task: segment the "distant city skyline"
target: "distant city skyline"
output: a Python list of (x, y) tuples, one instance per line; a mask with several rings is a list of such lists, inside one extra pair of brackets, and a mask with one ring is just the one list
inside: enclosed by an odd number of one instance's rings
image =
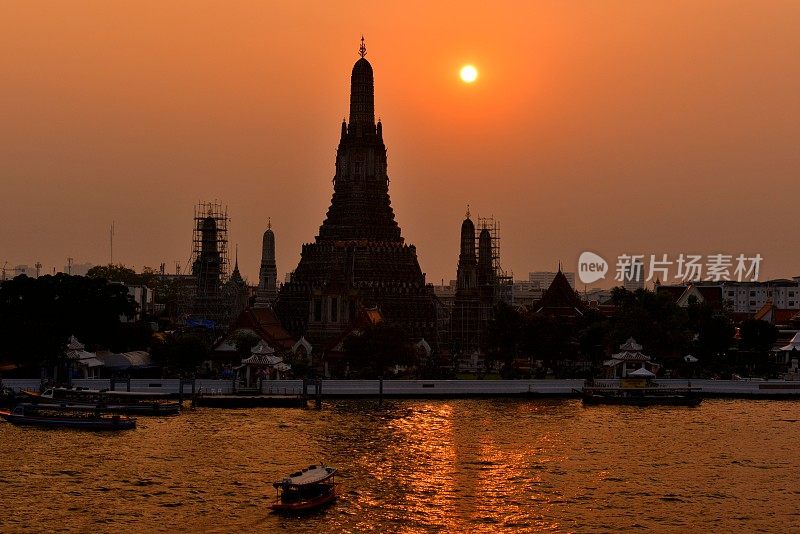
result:
[[(270, 216), (275, 233), (277, 270), (282, 274), (296, 267), (301, 243), (313, 241), (332, 192), (331, 179), (340, 122), (347, 110), (348, 72), (363, 32), (377, 75), (375, 87), (387, 142), (391, 200), (405, 240), (414, 244), (428, 283), (454, 279), (459, 245), (458, 231), (467, 203), (476, 215), (497, 217), (501, 226), (501, 265), (521, 280), (530, 271), (575, 270), (578, 255), (588, 249), (610, 259), (621, 254), (762, 254), (762, 279), (800, 275), (800, 256), (789, 219), (799, 195), (800, 135), (799, 5), (711, 1), (681, 4), (657, 1), (631, 5), (539, 3), (500, 7), (464, 2), (458, 12), (417, 2), (397, 6), (352, 4), (303, 6), (240, 3), (196, 9), (186, 4), (158, 4), (158, 17), (140, 5), (51, 4), (46, 11), (24, 2), (5, 4), (0, 11), (6, 45), (0, 63), (5, 79), (0, 106), (5, 125), (0, 135), (3, 223), (0, 227), (0, 262), (62, 268), (70, 256), (77, 263), (109, 263), (109, 228), (115, 223), (114, 261), (137, 268), (181, 265), (185, 273), (191, 253), (192, 211), (198, 200), (218, 200), (229, 207), (231, 247), (238, 244), (240, 270), (252, 285), (258, 281), (262, 236)], [(472, 85), (460, 82), (459, 68), (473, 63), (481, 74)]]

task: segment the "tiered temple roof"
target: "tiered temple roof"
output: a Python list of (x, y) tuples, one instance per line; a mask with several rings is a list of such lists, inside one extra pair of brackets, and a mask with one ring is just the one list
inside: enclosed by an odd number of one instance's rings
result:
[(427, 286), (418, 262), (414, 245), (405, 245), (389, 199), (386, 150), (383, 140), (381, 123), (374, 123), (374, 83), (372, 65), (365, 59), (366, 51), (362, 43), (361, 56), (352, 69), (349, 122), (342, 124), (334, 177), (334, 189), (330, 207), (314, 242), (303, 245), (299, 264), (281, 291), (275, 308), (287, 330), (298, 337), (304, 335), (314, 344), (336, 337), (348, 329), (360, 306), (378, 307), (387, 320), (404, 325), (411, 338), (435, 339), (435, 308), (432, 288)]
[(538, 305), (537, 312), (563, 316), (574, 316), (583, 314), (584, 304), (563, 273), (560, 264), (558, 270), (551, 284), (543, 295)]

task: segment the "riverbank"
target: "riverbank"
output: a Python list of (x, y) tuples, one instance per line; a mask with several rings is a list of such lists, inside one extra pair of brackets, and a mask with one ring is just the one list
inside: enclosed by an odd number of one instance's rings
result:
[[(584, 381), (580, 379), (553, 379), (549, 380), (386, 380), (382, 382), (378, 380), (321, 380), (322, 398), (376, 398), (380, 396), (387, 398), (469, 398), (534, 397), (550, 398), (578, 396), (574, 392), (583, 386)], [(800, 398), (800, 381), (766, 380), (670, 380), (664, 379), (657, 382), (666, 387), (691, 386), (698, 389), (703, 397), (779, 399)], [(124, 382), (116, 381), (113, 389), (122, 390), (169, 393), (177, 396), (181, 394), (181, 381), (177, 379), (132, 379)], [(183, 395), (188, 398), (192, 391), (201, 392), (206, 397), (217, 395), (230, 395), (237, 392), (231, 380), (218, 380), (196, 379), (191, 387), (187, 381), (183, 380)], [(262, 395), (281, 396), (292, 396), (301, 395), (303, 391), (303, 380), (276, 380), (263, 382), (260, 391)], [(38, 391), (41, 383), (36, 379), (3, 379), (2, 386), (18, 390)], [(111, 380), (105, 379), (73, 380), (73, 386), (93, 389), (111, 389)], [(308, 392), (310, 396), (315, 393), (312, 385)]]

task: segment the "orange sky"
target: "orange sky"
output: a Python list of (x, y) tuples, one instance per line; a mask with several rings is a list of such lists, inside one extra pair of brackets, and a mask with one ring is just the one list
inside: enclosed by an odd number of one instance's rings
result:
[[(612, 260), (618, 253), (761, 253), (766, 276), (800, 275), (796, 217), (800, 187), (800, 3), (793, 1), (458, 2), (453, 4), (353, 2), (39, 2), (20, 0), (0, 3), (0, 207), (0, 261), (62, 267), (69, 255), (79, 262), (108, 262), (108, 224), (116, 220), (115, 260), (135, 267), (186, 264), (190, 254), (193, 208), (198, 200), (218, 199), (230, 206), (232, 243), (238, 243), (241, 272), (252, 282), (257, 281), (261, 235), (270, 216), (276, 233), (279, 277), (296, 266), (301, 243), (313, 240), (330, 201), (340, 122), (347, 113), (350, 72), (363, 31), (376, 79), (376, 111), (383, 121), (393, 205), (405, 239), (414, 244), (429, 282), (454, 279), (460, 226), (467, 202), (475, 215), (494, 215), (501, 221), (503, 265), (524, 279), (529, 271), (552, 269), (560, 258), (571, 271), (581, 251), (591, 249)], [(477, 65), (481, 78), (471, 87), (458, 81), (458, 69), (467, 62)]]

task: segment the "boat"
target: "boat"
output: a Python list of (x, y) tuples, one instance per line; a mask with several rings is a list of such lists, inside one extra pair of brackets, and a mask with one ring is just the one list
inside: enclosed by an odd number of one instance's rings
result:
[(684, 387), (671, 386), (667, 387), (661, 386), (655, 381), (653, 373), (644, 369), (640, 369), (620, 379), (618, 385), (610, 382), (602, 382), (590, 381), (580, 390), (575, 391), (580, 394), (585, 405), (613, 404), (618, 405), (648, 406), (655, 405), (696, 406), (701, 403), (700, 388), (694, 388), (689, 384)]
[(10, 423), (17, 425), (36, 426), (48, 428), (67, 428), (84, 430), (105, 431), (127, 430), (136, 428), (136, 419), (119, 415), (107, 415), (97, 409), (93, 411), (72, 410), (61, 408), (56, 409), (29, 404), (19, 404), (11, 411), (0, 411), (0, 415)]
[(172, 401), (168, 393), (136, 392), (58, 387), (60, 388), (50, 388), (41, 393), (23, 392), (32, 403), (56, 403), (63, 407), (80, 409), (86, 407), (100, 406), (104, 412), (131, 415), (152, 415), (156, 416), (179, 415), (181, 406), (179, 402)]
[(272, 483), (276, 491), (276, 501), (269, 507), (275, 512), (301, 512), (315, 510), (334, 502), (337, 498), (335, 477), (337, 470), (331, 466), (319, 465), (310, 465), (309, 467), (293, 473), (282, 480)]

